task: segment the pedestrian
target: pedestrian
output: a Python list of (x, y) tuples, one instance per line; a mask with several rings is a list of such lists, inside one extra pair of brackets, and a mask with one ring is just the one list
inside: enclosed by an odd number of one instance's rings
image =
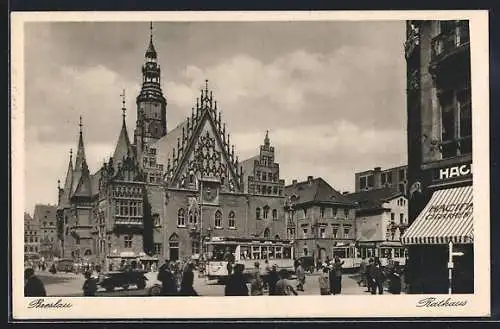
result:
[(357, 282), (358, 286), (362, 286), (366, 287), (367, 286), (366, 277), (367, 269), (367, 265), (365, 257), (363, 257), (360, 264), (359, 271), (360, 278)]
[(250, 290), (251, 295), (254, 296), (263, 295), (264, 283), (262, 278), (260, 274), (260, 268), (259, 270), (260, 265), (259, 262), (255, 262), (254, 267), (255, 265), (254, 273), (253, 271), (252, 276)]
[(173, 272), (174, 267), (172, 263), (166, 262), (160, 267), (157, 278), (162, 284), (161, 293), (162, 296), (170, 296), (178, 294), (178, 288), (175, 276)]
[(55, 275), (57, 272), (56, 266), (55, 263), (52, 263), (52, 264), (49, 271), (51, 271), (49, 272)]
[(277, 283), (276, 282), (275, 293), (277, 295), (298, 295), (297, 291), (294, 289), (292, 285), (288, 279), (289, 278), (289, 274), (287, 270), (283, 269), (279, 271), (279, 279)]
[(246, 284), (246, 280), (243, 274), (244, 268), (244, 264), (235, 264), (233, 273), (229, 278), (226, 284), (225, 289), (225, 296), (249, 296), (248, 288)]
[(95, 296), (97, 289), (97, 280), (93, 277), (91, 272), (89, 271), (88, 271), (84, 273), (85, 279), (82, 289), (85, 297), (86, 296)]
[(271, 271), (271, 267), (267, 258), (266, 257), (264, 264), (265, 264), (264, 267), (263, 275), (264, 289), (270, 290), (269, 289), (269, 275)]
[(198, 294), (195, 290), (193, 286), (194, 282), (194, 274), (193, 272), (194, 266), (192, 262), (189, 262), (186, 266), (182, 276), (182, 277), (179, 294), (183, 296), (198, 296)]
[(232, 273), (232, 271), (234, 263), (234, 258), (232, 253), (231, 253), (229, 248), (226, 248), (224, 253), (223, 256), (223, 260), (227, 262), (226, 268), (227, 268), (228, 275), (229, 277)]
[(276, 285), (279, 280), (279, 276), (277, 270), (277, 265), (275, 264), (274, 263), (270, 270), (269, 274), (267, 278), (268, 284), (268, 294), (271, 295), (276, 295)]
[(401, 294), (402, 285), (401, 278), (402, 271), (399, 265), (399, 262), (395, 262), (393, 267), (390, 273), (389, 274), (389, 292), (392, 294)]
[(378, 294), (383, 294), (385, 277), (381, 263), (378, 257), (375, 257), (374, 261), (371, 267), (371, 271), (370, 275), (372, 283), (371, 286), (371, 294), (376, 294), (378, 289)]
[(33, 268), (29, 268), (24, 271), (24, 277), (26, 282), (24, 288), (24, 293), (25, 297), (46, 297), (46, 291), (43, 283), (35, 274)]
[(326, 264), (323, 264), (321, 268), (321, 272), (318, 281), (319, 279), (320, 294), (323, 295), (329, 295), (330, 290), (329, 285), (329, 272), (328, 268)]
[(372, 290), (373, 281), (371, 276), (372, 268), (374, 264), (374, 262), (372, 258), (369, 258), (368, 263), (366, 267), (366, 286), (367, 290), (364, 292), (371, 292)]
[(333, 272), (333, 283), (334, 285), (333, 290), (333, 294), (340, 294), (341, 292), (342, 272), (342, 267), (344, 263), (338, 256), (336, 256), (333, 263), (331, 272)]
[(305, 276), (305, 272), (301, 261), (299, 260), (297, 263), (296, 273), (297, 279), (297, 290), (300, 291), (304, 291), (304, 287), (306, 277)]

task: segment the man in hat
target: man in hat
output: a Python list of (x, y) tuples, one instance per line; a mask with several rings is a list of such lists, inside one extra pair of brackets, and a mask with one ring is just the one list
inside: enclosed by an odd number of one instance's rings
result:
[(24, 276), (26, 283), (25, 282), (24, 293), (25, 297), (45, 297), (46, 295), (46, 291), (43, 282), (34, 274), (34, 270), (31, 268), (27, 268), (24, 273)]
[(268, 294), (271, 295), (276, 295), (276, 285), (279, 280), (279, 276), (277, 270), (277, 265), (275, 264), (274, 263), (270, 270), (269, 274), (267, 278), (268, 284)]
[(262, 278), (260, 274), (260, 265), (259, 261), (254, 263), (255, 268), (253, 274), (252, 272), (252, 276), (250, 290), (252, 296), (263, 295), (264, 283)]
[(247, 287), (245, 278), (243, 274), (244, 266), (243, 264), (236, 264), (233, 273), (230, 277), (226, 284), (225, 289), (225, 296), (247, 296), (249, 295), (248, 291), (248, 287)]

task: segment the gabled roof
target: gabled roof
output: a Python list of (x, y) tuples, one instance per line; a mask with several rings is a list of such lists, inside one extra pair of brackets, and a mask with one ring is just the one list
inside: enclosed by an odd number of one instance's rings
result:
[(24, 215), (24, 220), (25, 222), (32, 221), (33, 219), (29, 213), (25, 212)]
[(125, 120), (125, 116), (123, 116), (122, 126), (113, 155), (113, 163), (115, 167), (115, 171), (117, 168), (119, 163), (123, 161), (123, 159), (130, 156), (131, 158), (134, 154), (133, 151), (128, 134)]
[(382, 209), (382, 204), (396, 198), (404, 195), (396, 188), (389, 187), (385, 187), (385, 188), (369, 190), (370, 191), (364, 191), (348, 194), (346, 196), (355, 202), (357, 202), (361, 210), (369, 210)]
[(249, 158), (242, 161), (240, 164), (243, 170), (244, 191), (244, 192), (248, 192), (248, 178), (249, 176), (253, 176), (253, 170), (255, 165), (255, 161), (257, 161), (260, 159), (260, 155), (256, 155), (254, 156)]
[(187, 120), (181, 122), (177, 127), (168, 132), (168, 133), (150, 146), (156, 148), (157, 159), (157, 163), (163, 164), (166, 170), (168, 159), (172, 159), (174, 149), (177, 149), (177, 139), (182, 137), (182, 128), (186, 129), (187, 125)]
[(295, 204), (314, 203), (327, 203), (351, 206), (355, 206), (354, 202), (336, 190), (320, 177), (319, 178), (315, 178), (294, 184), (285, 187), (285, 195), (290, 196), (294, 195), (298, 197), (294, 201)]

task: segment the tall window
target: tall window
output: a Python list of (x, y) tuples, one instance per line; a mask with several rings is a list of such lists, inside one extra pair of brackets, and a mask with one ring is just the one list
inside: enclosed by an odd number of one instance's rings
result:
[(320, 227), (320, 237), (322, 238), (326, 238), (326, 228), (324, 227)]
[(267, 205), (263, 207), (263, 218), (266, 219), (268, 218), (269, 208)]
[(256, 219), (261, 219), (261, 211), (260, 207), (257, 207), (256, 210)]
[(402, 213), (400, 213), (400, 223), (404, 223), (404, 214)]
[(132, 235), (125, 235), (124, 238), (124, 247), (127, 248), (132, 248)]
[(442, 93), (439, 98), (441, 109), (441, 127), (442, 157), (447, 158), (462, 154), (467, 154), (472, 152), (472, 140), (471, 142), (472, 131), (471, 98), (470, 89), (466, 87), (460, 90), (447, 91)]
[(350, 228), (351, 227), (344, 227), (344, 238), (347, 239), (349, 238)]
[(374, 187), (374, 177), (375, 176), (372, 175), (368, 176), (367, 181), (367, 187), (371, 188)]
[(236, 227), (235, 222), (235, 215), (234, 211), (230, 211), (228, 218), (228, 222), (229, 228), (234, 228)]
[(154, 227), (160, 227), (161, 225), (160, 218), (159, 214), (154, 214), (153, 217), (153, 223)]
[(321, 207), (320, 210), (320, 217), (323, 218), (325, 217), (325, 208)]
[(178, 214), (177, 225), (183, 227), (181, 226), (185, 226), (185, 210), (182, 208), (181, 207), (178, 211)]
[(278, 210), (274, 209), (273, 208), (272, 213), (273, 220), (277, 220), (278, 218), (277, 211)]
[(154, 255), (161, 255), (162, 253), (162, 244), (160, 243), (154, 243), (153, 247), (153, 251)]
[(267, 227), (264, 231), (264, 236), (265, 238), (269, 238), (270, 236), (270, 231)]
[(308, 229), (307, 228), (303, 228), (303, 234), (302, 236), (305, 240), (307, 237)]
[(338, 226), (334, 226), (332, 229), (333, 238), (338, 238), (338, 232), (339, 228)]
[(360, 177), (359, 181), (360, 189), (365, 189), (367, 186), (367, 177), (365, 176), (361, 177)]
[(215, 213), (215, 223), (214, 223), (216, 228), (222, 228), (222, 214), (220, 210), (217, 210)]
[(192, 254), (199, 254), (200, 252), (200, 241), (194, 240), (192, 242)]

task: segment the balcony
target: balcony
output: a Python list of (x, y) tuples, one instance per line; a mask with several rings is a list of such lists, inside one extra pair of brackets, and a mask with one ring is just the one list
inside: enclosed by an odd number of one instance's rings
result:
[[(450, 60), (453, 59), (460, 61), (470, 61), (470, 54), (467, 50), (469, 49), (470, 39), (468, 23), (467, 21), (459, 21), (455, 26), (440, 34), (431, 40), (431, 53), (430, 74), (437, 75), (439, 68), (446, 63), (450, 62), (449, 68), (453, 70), (466, 64), (466, 62), (462, 63)], [(459, 55), (463, 55), (468, 54), (465, 56), (456, 56)]]
[(143, 222), (142, 218), (133, 218), (125, 217), (121, 218), (119, 217), (115, 219), (115, 225), (137, 226), (143, 226)]

